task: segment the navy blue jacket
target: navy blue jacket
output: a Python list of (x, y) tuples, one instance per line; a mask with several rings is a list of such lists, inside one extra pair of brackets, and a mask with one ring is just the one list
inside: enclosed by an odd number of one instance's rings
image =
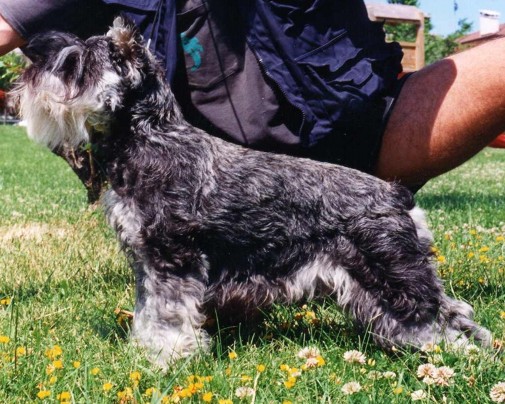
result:
[[(247, 42), (267, 74), (277, 85), (287, 100), (302, 112), (303, 120), (299, 132), (302, 144), (310, 146), (334, 131), (349, 133), (365, 117), (372, 102), (385, 96), (401, 71), (402, 50), (397, 43), (386, 43), (381, 24), (370, 22), (362, 0), (241, 0), (232, 4), (238, 8), (245, 25)], [(102, 0), (106, 3), (124, 6), (125, 13), (136, 22), (143, 32), (145, 38), (150, 39), (152, 49), (166, 64), (167, 80), (172, 81), (176, 70), (178, 34), (176, 24), (176, 0)], [(228, 0), (221, 0), (220, 6), (227, 7)]]

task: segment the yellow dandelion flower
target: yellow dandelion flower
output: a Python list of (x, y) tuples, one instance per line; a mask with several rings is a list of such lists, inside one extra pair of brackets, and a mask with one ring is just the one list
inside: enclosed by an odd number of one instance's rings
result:
[(77, 369), (81, 367), (81, 362), (79, 361), (73, 361), (73, 363), (72, 364), (75, 369)]
[(228, 356), (230, 360), (234, 360), (238, 358), (238, 356), (236, 352), (234, 351), (230, 351), (232, 352), (229, 352)]
[(138, 384), (141, 378), (141, 373), (137, 371), (133, 371), (135, 372), (131, 372), (129, 378), (130, 376), (130, 380), (136, 385)]
[(242, 383), (243, 382), (247, 382), (252, 381), (252, 377), (246, 375), (242, 375), (240, 379)]
[(67, 391), (65, 391), (57, 395), (57, 399), (61, 402), (67, 402), (71, 400), (71, 393)]
[(107, 392), (111, 390), (113, 388), (113, 384), (109, 382), (105, 382), (107, 383), (104, 383), (102, 387), (103, 391)]
[(11, 298), (4, 298), (0, 299), (0, 305), (2, 305), (6, 306), (10, 305), (11, 301)]
[(287, 389), (291, 389), (296, 383), (297, 380), (296, 377), (291, 376), (290, 375), (286, 381), (284, 381), (284, 385)]
[(145, 394), (147, 397), (151, 397), (156, 394), (159, 394), (159, 392), (157, 388), (153, 387), (146, 389)]
[(57, 376), (51, 376), (49, 380), (49, 384), (52, 385), (54, 385), (57, 381), (58, 380)]
[(445, 263), (446, 261), (446, 260), (445, 256), (441, 255), (438, 255), (440, 256), (436, 256), (438, 257), (436, 258), (439, 263)]
[(202, 396), (202, 401), (207, 402), (211, 402), (213, 397), (213, 393), (211, 392), (205, 392)]
[(97, 367), (95, 367), (90, 370), (91, 375), (95, 376), (99, 374), (100, 373), (100, 369)]
[(192, 396), (193, 394), (191, 389), (189, 388), (184, 388), (178, 392), (177, 395), (181, 398), (188, 398)]
[(395, 388), (394, 388), (393, 392), (395, 395), (399, 395), (402, 394), (403, 390), (403, 387), (399, 386)]
[(37, 397), (42, 400), (46, 399), (46, 398), (50, 397), (51, 393), (50, 391), (46, 390), (42, 390), (37, 393)]
[(129, 387), (128, 387), (124, 390), (117, 393), (117, 397), (121, 400), (125, 400), (123, 401), (129, 400), (133, 398), (133, 390)]
[(232, 372), (232, 371), (231, 367), (227, 367), (225, 370), (225, 372), (226, 376), (230, 376)]
[(6, 344), (10, 342), (10, 337), (4, 335), (0, 335), (0, 343)]
[(306, 320), (311, 321), (309, 320), (314, 320), (316, 319), (316, 315), (314, 311), (307, 311), (304, 316)]
[(259, 373), (263, 373), (266, 369), (265, 365), (261, 364), (259, 364), (256, 368)]
[(25, 356), (27, 352), (25, 347), (21, 346), (20, 346), (16, 348), (16, 356), (20, 357), (21, 356)]
[(53, 361), (52, 365), (53, 365), (55, 369), (61, 369), (65, 366), (63, 366), (63, 361), (61, 360), (55, 360), (57, 361)]
[(293, 404), (293, 402), (289, 400), (285, 400), (281, 403), (284, 404)]
[(283, 371), (287, 372), (291, 369), (290, 368), (289, 366), (285, 364), (281, 364), (280, 366), (280, 370)]
[(60, 346), (58, 345), (54, 345), (53, 347), (48, 349), (45, 351), (45, 355), (48, 359), (52, 360), (56, 360), (59, 356), (61, 356), (63, 352)]
[(218, 404), (233, 404), (233, 401), (230, 399), (219, 399), (218, 402)]
[(505, 241), (505, 237), (503, 236), (497, 236), (496, 239), (497, 242), (501, 242)]
[(505, 311), (501, 311), (500, 316), (500, 318), (505, 320)]

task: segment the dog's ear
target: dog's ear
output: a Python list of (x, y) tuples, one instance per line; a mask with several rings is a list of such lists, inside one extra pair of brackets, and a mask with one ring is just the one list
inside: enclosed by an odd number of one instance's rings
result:
[(132, 60), (139, 47), (142, 47), (143, 39), (139, 31), (132, 21), (128, 20), (124, 17), (116, 17), (111, 28), (106, 35), (111, 38), (113, 43), (121, 56), (126, 60)]

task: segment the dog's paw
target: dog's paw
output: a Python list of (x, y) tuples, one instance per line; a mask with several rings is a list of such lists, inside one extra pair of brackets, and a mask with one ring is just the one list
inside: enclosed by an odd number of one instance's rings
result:
[(151, 329), (149, 333), (139, 332), (138, 330), (132, 334), (132, 342), (143, 350), (149, 361), (161, 369), (165, 371), (172, 367), (174, 363), (181, 359), (190, 357), (200, 353), (208, 352), (211, 339), (205, 331), (201, 330), (192, 330), (193, 332), (185, 334), (180, 332), (180, 328), (171, 330), (167, 329), (159, 330), (155, 332)]
[(474, 342), (486, 348), (492, 346), (492, 335), (490, 331), (473, 321), (474, 312), (471, 306), (464, 302), (451, 299), (447, 299), (440, 312), (435, 322), (419, 329), (416, 337), (417, 341), (417, 345), (420, 349), (425, 344), (443, 344), (456, 349), (465, 347), (470, 343)]

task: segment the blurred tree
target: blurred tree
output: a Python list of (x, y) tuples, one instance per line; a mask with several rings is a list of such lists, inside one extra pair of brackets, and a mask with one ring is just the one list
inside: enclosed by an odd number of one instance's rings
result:
[[(458, 20), (458, 29), (446, 36), (437, 35), (430, 33), (434, 26), (429, 19), (425, 19), (425, 60), (427, 65), (454, 53), (458, 47), (456, 40), (470, 32), (472, 28), (472, 24), (465, 19)], [(416, 27), (411, 24), (401, 24), (397, 25), (389, 25), (384, 28), (390, 40), (399, 41), (415, 42), (416, 34)], [(391, 4), (400, 4), (414, 6), (421, 9), (420, 0), (387, 0)], [(456, 12), (458, 5), (457, 0), (454, 0), (454, 9)]]
[(26, 61), (24, 57), (18, 53), (14, 52), (10, 52), (0, 57), (0, 89), (5, 90), (9, 90), (12, 84), (19, 76), (22, 72), (26, 64)]

